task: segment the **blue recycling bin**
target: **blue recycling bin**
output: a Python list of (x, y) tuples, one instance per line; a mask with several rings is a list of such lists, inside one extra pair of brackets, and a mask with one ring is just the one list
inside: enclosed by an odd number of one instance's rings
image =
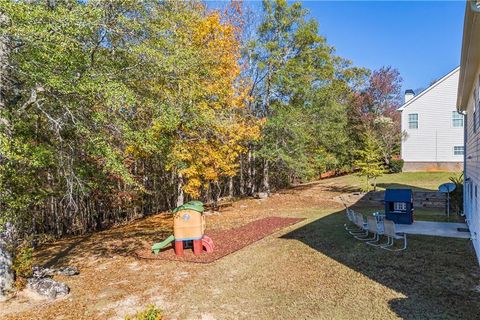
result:
[(387, 189), (385, 192), (384, 202), (385, 206), (385, 218), (392, 221), (397, 224), (413, 224), (413, 214), (414, 210), (413, 205), (413, 193), (411, 189)]

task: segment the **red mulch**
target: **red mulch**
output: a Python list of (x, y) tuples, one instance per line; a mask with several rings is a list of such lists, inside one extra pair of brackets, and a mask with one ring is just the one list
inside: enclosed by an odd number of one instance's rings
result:
[(293, 218), (269, 217), (251, 222), (238, 228), (234, 228), (229, 230), (207, 230), (205, 234), (213, 240), (215, 247), (214, 252), (208, 254), (204, 251), (201, 255), (195, 256), (191, 249), (184, 249), (184, 256), (176, 256), (172, 246), (167, 247), (157, 255), (152, 253), (150, 246), (137, 250), (135, 253), (138, 258), (145, 259), (173, 260), (180, 261), (202, 263), (209, 263), (221, 258), (267, 236), (268, 235), (285, 227), (300, 222), (304, 218)]

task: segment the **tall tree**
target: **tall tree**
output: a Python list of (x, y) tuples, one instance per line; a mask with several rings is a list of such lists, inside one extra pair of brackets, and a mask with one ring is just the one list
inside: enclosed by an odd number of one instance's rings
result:
[(318, 33), (318, 24), (314, 19), (307, 20), (307, 11), (298, 3), (289, 4), (285, 1), (263, 1), (264, 14), (258, 29), (258, 36), (250, 45), (250, 64), (253, 69), (252, 104), (256, 114), (266, 118), (262, 144), (256, 149), (263, 162), (263, 190), (269, 192), (270, 167), (278, 169), (278, 176), (273, 179), (287, 179), (287, 183), (294, 179), (303, 179), (315, 177), (323, 170), (341, 166), (337, 152), (342, 153), (341, 148), (334, 141), (347, 142), (345, 127), (346, 123), (344, 103), (351, 91), (348, 83), (358, 74), (347, 61), (340, 59), (333, 54), (333, 50)]
[(354, 96), (349, 111), (349, 129), (356, 142), (358, 148), (363, 148), (363, 140), (365, 132), (369, 131), (373, 134), (379, 145), (383, 158), (384, 163), (388, 165), (390, 160), (394, 155), (398, 154), (401, 140), (400, 123), (400, 118), (397, 110), (400, 106), (402, 101), (400, 93), (402, 80), (397, 70), (391, 67), (383, 67), (372, 72), (369, 76), (366, 85), (358, 90)]

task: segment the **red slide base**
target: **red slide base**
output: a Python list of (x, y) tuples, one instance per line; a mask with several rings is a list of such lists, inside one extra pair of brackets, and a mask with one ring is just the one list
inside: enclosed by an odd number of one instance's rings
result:
[(183, 241), (175, 241), (175, 254), (178, 256), (183, 256)]
[(194, 255), (198, 255), (202, 253), (202, 240), (193, 240), (193, 249)]

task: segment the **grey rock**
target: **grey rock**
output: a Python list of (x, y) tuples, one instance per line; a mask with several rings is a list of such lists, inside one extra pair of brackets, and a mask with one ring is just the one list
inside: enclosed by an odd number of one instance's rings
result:
[(79, 274), (79, 270), (77, 267), (73, 266), (69, 266), (61, 267), (57, 269), (53, 268), (45, 268), (38, 266), (34, 266), (33, 269), (33, 273), (32, 277), (35, 278), (40, 278), (51, 277), (55, 275), (73, 276)]
[(33, 270), (32, 278), (39, 278), (52, 277), (54, 274), (55, 276), (55, 269), (48, 268), (44, 268), (39, 266), (35, 266), (32, 268)]
[(69, 294), (70, 288), (65, 284), (54, 280), (50, 278), (29, 278), (28, 281), (28, 288), (29, 288), (39, 294), (39, 295), (47, 297), (51, 299), (55, 299), (62, 296)]
[(255, 194), (254, 197), (254, 198), (259, 199), (265, 199), (269, 197), (269, 194), (266, 192), (259, 192)]
[(79, 270), (77, 267), (73, 266), (67, 266), (63, 267), (60, 267), (60, 268), (56, 270), (56, 274), (59, 275), (72, 276), (77, 275), (79, 274)]
[(12, 292), (14, 281), (14, 275), (12, 269), (11, 270), (12, 264), (12, 258), (3, 245), (0, 242), (0, 300), (3, 300), (10, 290)]

